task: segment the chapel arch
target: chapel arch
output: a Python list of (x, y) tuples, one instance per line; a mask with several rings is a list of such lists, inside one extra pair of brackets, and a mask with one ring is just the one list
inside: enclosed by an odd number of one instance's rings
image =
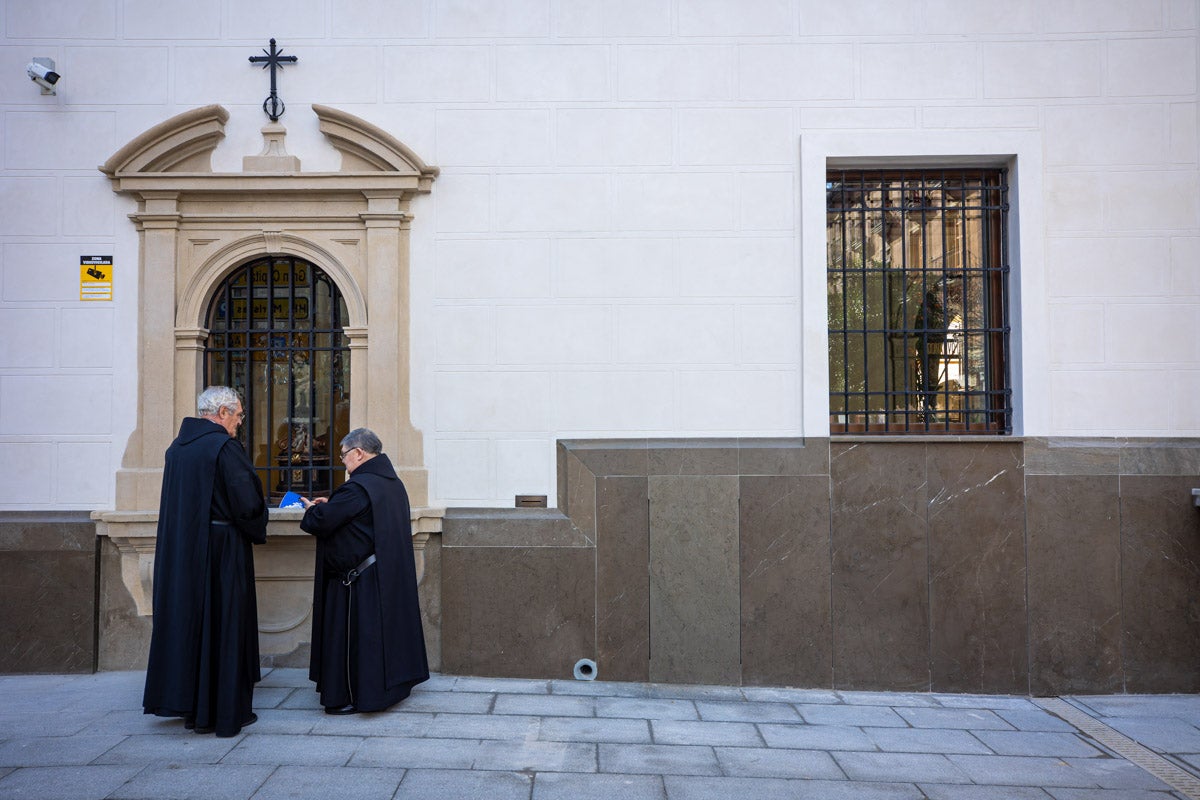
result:
[(350, 431), (351, 401), (351, 360), (346, 333), (347, 306), (333, 278), (317, 264), (294, 255), (263, 255), (236, 266), (212, 291), (203, 323), (206, 330), (202, 363), (202, 385), (229, 385), (240, 393), (247, 414), (238, 434), (263, 484), (270, 506), (276, 506), (291, 491), (307, 497), (327, 497), (345, 478), (336, 457), (338, 443)]
[(274, 255), (297, 257), (319, 266), (334, 282), (346, 303), (350, 328), (365, 328), (367, 320), (367, 304), (359, 283), (352, 275), (348, 266), (331, 252), (312, 241), (296, 235), (277, 232), (256, 232), (231, 242), (212, 254), (200, 264), (186, 287), (181, 290), (175, 324), (177, 328), (205, 327), (208, 304), (214, 293), (232, 272), (254, 259)]

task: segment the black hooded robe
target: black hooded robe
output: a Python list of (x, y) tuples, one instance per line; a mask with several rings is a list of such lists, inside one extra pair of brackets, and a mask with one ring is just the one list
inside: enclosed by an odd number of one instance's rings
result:
[[(359, 711), (382, 711), (407, 697), (415, 685), (429, 678), (429, 672), (420, 613), (407, 491), (385, 453), (364, 461), (327, 501), (307, 508), (300, 529), (317, 536), (310, 677), (317, 685), (322, 705), (331, 709), (353, 704)], [(346, 585), (347, 574), (373, 553), (377, 560)]]
[(255, 581), (251, 543), (265, 543), (268, 514), (260, 481), (241, 444), (214, 421), (187, 417), (166, 454), (155, 549), (152, 633), (143, 704), (145, 714), (183, 717), (198, 729), (214, 729), (219, 736), (234, 736), (251, 717), (253, 685), (260, 679)]

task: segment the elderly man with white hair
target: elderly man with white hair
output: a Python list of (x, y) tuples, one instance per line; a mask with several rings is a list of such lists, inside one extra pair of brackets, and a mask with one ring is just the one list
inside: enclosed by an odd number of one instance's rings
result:
[(145, 714), (183, 718), (186, 728), (230, 738), (258, 719), (251, 709), (254, 684), (260, 679), (255, 581), (251, 543), (265, 543), (268, 515), (261, 482), (236, 434), (243, 417), (243, 406), (236, 390), (216, 385), (199, 394), (197, 404), (198, 416), (184, 419), (178, 435), (166, 452), (158, 521), (153, 582), (153, 625), (143, 704)]

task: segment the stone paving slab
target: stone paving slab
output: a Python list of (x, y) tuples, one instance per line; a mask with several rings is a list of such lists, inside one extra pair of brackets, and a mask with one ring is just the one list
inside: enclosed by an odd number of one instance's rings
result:
[[(920, 788), (930, 800), (1047, 800), (1049, 796), (1043, 789), (1034, 787), (994, 786), (918, 784)], [(1163, 796), (1159, 795), (1158, 800), (1162, 800)]]
[(222, 759), (222, 763), (243, 764), (263, 764), (309, 766), (339, 766), (347, 763), (364, 740), (360, 736), (302, 736), (271, 734), (243, 734), (241, 741)]
[(974, 736), (998, 755), (1023, 756), (1095, 757), (1104, 755), (1100, 750), (1088, 743), (1079, 735), (1068, 733), (1043, 732), (1001, 731), (974, 731)]
[(599, 759), (600, 771), (608, 773), (654, 774), (663, 775), (721, 775), (722, 771), (711, 747), (688, 745), (683, 746), (599, 744)]
[(641, 775), (608, 775), (604, 774), (588, 775), (539, 772), (534, 781), (532, 800), (665, 800), (666, 795), (662, 777)]
[(658, 744), (695, 745), (735, 745), (745, 747), (758, 747), (764, 744), (755, 726), (749, 723), (727, 722), (711, 722), (672, 720), (654, 720), (650, 722), (654, 742)]
[(896, 713), (915, 728), (923, 728), (979, 730), (1012, 730), (1012, 726), (990, 710), (970, 708), (897, 708)]
[(1144, 789), (1167, 790), (1167, 786), (1131, 763), (1118, 759), (1065, 759), (1037, 757), (952, 755), (948, 756), (974, 783), (1052, 787)]
[(110, 735), (79, 735), (63, 737), (39, 737), (11, 739), (0, 743), (0, 765), (17, 767), (30, 766), (54, 766), (85, 765), (91, 763), (124, 741), (124, 736)]
[(668, 800), (735, 800), (739, 798), (758, 800), (924, 800), (925, 796), (917, 787), (911, 784), (888, 782), (865, 784), (856, 782), (815, 780), (811, 781), (768, 778), (723, 777), (716, 778), (666, 776), (664, 780), (666, 787)]
[(526, 800), (530, 797), (534, 776), (526, 773), (416, 769), (406, 772), (396, 797), (406, 800), (505, 800)]
[[(878, 749), (885, 752), (943, 754), (955, 753), (966, 754), (988, 754), (992, 752), (977, 736), (962, 730), (925, 729), (911, 728), (862, 728), (863, 732)], [(869, 748), (858, 747), (853, 749), (860, 750)]]
[(107, 797), (107, 800), (242, 800), (255, 793), (278, 767), (273, 766), (193, 765), (183, 766), (173, 764), (153, 766), (145, 769)]
[(129, 736), (94, 759), (91, 763), (100, 764), (149, 764), (198, 765), (219, 763), (238, 743), (237, 739), (194, 735), (188, 736), (134, 735)]
[(8, 800), (104, 800), (112, 796), (120, 796), (119, 789), (145, 767), (136, 765), (106, 765), (102, 766), (32, 767), (17, 769), (0, 780), (0, 796)]
[(478, 740), (451, 739), (368, 738), (358, 748), (347, 765), (355, 767), (395, 767), (470, 770), (474, 764), (480, 744)]
[(339, 768), (295, 766), (277, 768), (253, 796), (254, 800), (292, 800), (298, 797), (324, 797), (339, 800), (392, 800), (405, 774), (405, 769), (391, 769), (343, 767)]
[(821, 751), (788, 750), (773, 748), (732, 747), (716, 747), (715, 751), (724, 774), (754, 777), (802, 779), (806, 780), (821, 779), (841, 780), (846, 778), (845, 774), (829, 754)]
[(510, 694), (497, 694), (492, 713), (500, 714), (595, 717), (595, 698), (583, 696), (537, 696)]
[(859, 750), (873, 751), (879, 749), (876, 744), (863, 728), (850, 726), (812, 725), (808, 724), (792, 725), (765, 724), (757, 726), (768, 746), (786, 748), (848, 751)]
[(649, 721), (635, 718), (622, 718), (618, 719), (569, 717), (565, 718), (548, 717), (541, 720), (539, 738), (548, 741), (569, 741), (650, 744), (651, 740)]
[(494, 739), (522, 739), (536, 736), (540, 725), (539, 717), (508, 715), (503, 716), (459, 714), (437, 714), (430, 723), (424, 735), (441, 738)]
[(589, 773), (597, 771), (597, 745), (593, 743), (525, 741), (481, 741), (478, 747), (472, 769), (487, 770), (534, 772), (584, 772)]
[(1067, 722), (1039, 708), (1027, 710), (997, 710), (995, 714), (1014, 728), (1025, 731), (1041, 731), (1073, 733), (1076, 729)]
[(950, 783), (971, 783), (969, 776), (946, 756), (940, 754), (837, 752), (831, 754), (838, 764), (849, 778), (856, 781), (880, 781), (895, 780), (911, 782)]
[(596, 704), (596, 715), (606, 717), (621, 717), (649, 719), (699, 720), (699, 715), (693, 702), (679, 699), (604, 698), (598, 698)]
[(1154, 776), (1067, 722), (1069, 707), (1115, 728), (1194, 774), (1200, 774), (1200, 698), (1189, 696), (1115, 696), (1074, 698), (1043, 708), (1024, 697), (567, 681), (436, 675), (388, 712), (340, 717), (325, 715), (304, 669), (268, 669), (254, 699), (259, 721), (234, 738), (218, 739), (185, 730), (181, 721), (139, 713), (144, 672), (107, 673), (91, 676), (0, 676), (0, 798), (95, 800), (208, 800), (479, 798), (489, 800), (758, 800), (762, 798), (976, 800), (1187, 800)]
[(742, 701), (696, 701), (695, 705), (701, 719), (708, 721), (741, 722), (773, 722), (796, 723), (801, 721), (799, 713), (793, 705), (786, 703)]
[(805, 722), (815, 725), (866, 726), (877, 727), (908, 727), (909, 723), (892, 708), (880, 706), (820, 705), (803, 704), (796, 706)]

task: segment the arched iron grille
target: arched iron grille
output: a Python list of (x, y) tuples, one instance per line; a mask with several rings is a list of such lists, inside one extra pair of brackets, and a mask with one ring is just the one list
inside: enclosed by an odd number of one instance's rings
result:
[(350, 391), (350, 355), (343, 327), (347, 324), (347, 308), (339, 290), (326, 273), (305, 260), (289, 257), (263, 257), (236, 268), (217, 289), (209, 306), (204, 365), (204, 385), (222, 384), (231, 386), (243, 395), (246, 413), (240, 436), (263, 481), (270, 502), (275, 503), (289, 490), (311, 497), (328, 495), (344, 478), (337, 456), (339, 441), (348, 431)]

